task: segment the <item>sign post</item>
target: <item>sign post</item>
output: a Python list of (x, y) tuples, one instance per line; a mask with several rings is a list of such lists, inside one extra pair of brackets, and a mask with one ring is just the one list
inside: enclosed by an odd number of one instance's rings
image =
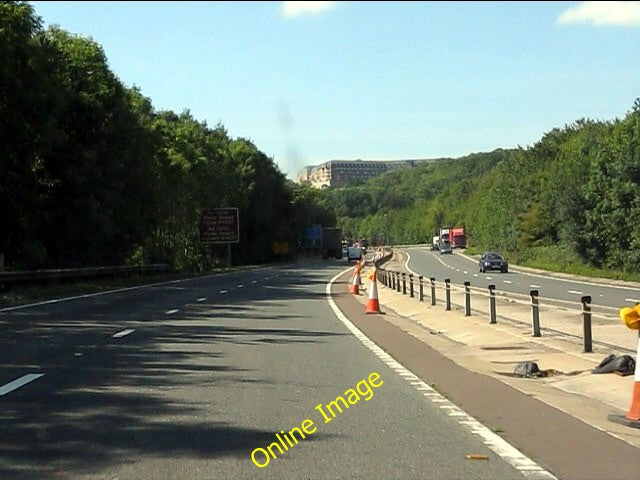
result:
[(202, 211), (200, 226), (200, 242), (209, 244), (220, 243), (226, 243), (228, 246), (228, 263), (231, 267), (231, 243), (239, 243), (239, 221), (238, 208), (234, 207), (216, 208)]

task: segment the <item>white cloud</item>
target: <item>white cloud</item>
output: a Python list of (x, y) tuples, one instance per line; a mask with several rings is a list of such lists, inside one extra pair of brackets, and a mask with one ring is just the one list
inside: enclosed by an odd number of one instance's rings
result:
[(557, 23), (564, 25), (582, 23), (591, 23), (595, 25), (630, 26), (640, 26), (640, 1), (584, 1), (577, 6), (564, 11), (557, 19)]
[(285, 16), (291, 18), (303, 14), (316, 14), (331, 7), (336, 2), (330, 1), (283, 1), (283, 9)]

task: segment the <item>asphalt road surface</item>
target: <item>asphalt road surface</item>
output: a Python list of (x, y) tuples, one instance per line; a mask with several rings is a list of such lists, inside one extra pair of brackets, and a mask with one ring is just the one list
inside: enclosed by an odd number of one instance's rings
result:
[(402, 370), (375, 354), (348, 330), (327, 302), (326, 282), (347, 266), (344, 261), (246, 271), (176, 282), (24, 308), (0, 310), (0, 478), (4, 480), (41, 479), (238, 479), (242, 478), (315, 479), (517, 479), (526, 477), (488, 447), (484, 441), (445, 411), (425, 383), (406, 381)]
[(494, 271), (480, 273), (478, 261), (470, 259), (454, 250), (453, 254), (441, 254), (437, 251), (431, 251), (427, 248), (402, 248), (410, 255), (409, 268), (425, 278), (434, 277), (441, 282), (448, 277), (453, 284), (461, 285), (467, 280), (474, 287), (488, 288), (488, 284), (495, 284), (497, 291), (513, 292), (528, 296), (531, 290), (538, 290), (541, 299), (559, 300), (572, 303), (579, 309), (582, 296), (591, 296), (593, 304), (612, 308), (612, 316), (617, 316), (617, 309), (626, 305), (640, 303), (640, 289), (632, 286), (624, 286), (593, 281), (573, 280), (526, 272), (517, 271), (510, 267), (509, 273)]

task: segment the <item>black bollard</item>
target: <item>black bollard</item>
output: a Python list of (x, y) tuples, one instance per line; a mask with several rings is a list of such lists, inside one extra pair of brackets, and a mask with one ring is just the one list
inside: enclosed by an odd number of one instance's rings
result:
[(534, 337), (540, 337), (541, 335), (540, 331), (539, 316), (539, 303), (538, 298), (539, 292), (536, 290), (531, 290), (530, 293), (531, 298), (532, 318), (532, 329)]
[(470, 294), (470, 284), (469, 280), (464, 282), (465, 292), (465, 316), (469, 316), (471, 315)]
[(488, 287), (489, 291), (490, 307), (490, 324), (497, 324), (496, 315), (495, 292), (495, 285), (491, 284)]
[(445, 308), (447, 311), (451, 310), (450, 291), (450, 279), (445, 279)]
[(430, 277), (431, 293), (431, 306), (436, 305), (436, 294), (435, 279), (434, 277)]
[(592, 341), (591, 318), (591, 309), (590, 305), (591, 301), (591, 296), (582, 296), (581, 298), (583, 317), (584, 348), (583, 352), (588, 353), (592, 353)]

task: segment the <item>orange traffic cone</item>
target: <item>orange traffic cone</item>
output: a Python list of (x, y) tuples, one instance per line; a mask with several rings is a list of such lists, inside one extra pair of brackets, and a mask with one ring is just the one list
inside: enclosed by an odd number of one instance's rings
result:
[(608, 420), (631, 427), (640, 429), (640, 368), (638, 364), (640, 364), (640, 303), (633, 308), (623, 308), (620, 312), (620, 316), (623, 322), (631, 329), (635, 329), (639, 330), (637, 355), (634, 376), (634, 385), (631, 405), (626, 416), (611, 414), (608, 416)]
[(376, 280), (376, 270), (375, 267), (372, 274), (370, 277), (371, 282), (369, 288), (369, 295), (368, 300), (366, 306), (366, 314), (378, 313), (382, 313), (380, 310), (378, 296)]
[(636, 362), (634, 381), (634, 387), (633, 391), (632, 402), (628, 412), (626, 416), (626, 419), (631, 422), (635, 422), (636, 428), (640, 428), (640, 369)]
[(354, 273), (353, 280), (351, 285), (349, 285), (349, 292), (353, 294), (359, 294), (360, 276), (360, 269), (356, 268)]

